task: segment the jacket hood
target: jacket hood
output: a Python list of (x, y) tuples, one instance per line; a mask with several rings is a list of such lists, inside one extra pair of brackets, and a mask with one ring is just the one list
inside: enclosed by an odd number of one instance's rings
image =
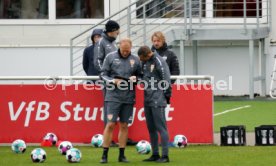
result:
[(91, 38), (93, 42), (94, 44), (95, 42), (93, 38), (95, 35), (99, 35), (102, 36), (103, 30), (101, 29), (94, 29), (92, 33)]

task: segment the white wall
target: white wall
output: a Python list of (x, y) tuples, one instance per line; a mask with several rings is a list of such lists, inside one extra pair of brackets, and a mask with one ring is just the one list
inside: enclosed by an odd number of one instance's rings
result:
[(61, 76), (70, 74), (70, 66), (69, 48), (65, 48), (59, 47), (61, 48), (0, 48), (0, 75), (3, 76)]
[[(216, 84), (220, 80), (225, 81), (231, 88), (229, 80), (230, 75), (232, 78), (232, 90), (228, 88), (225, 90), (218, 90), (216, 87), (213, 94), (218, 95), (244, 95), (249, 94), (249, 87), (248, 89), (249, 81), (249, 49), (245, 42), (243, 45), (237, 46), (204, 46), (198, 47), (198, 75), (210, 75), (214, 76)], [(270, 47), (266, 60), (266, 66), (267, 94), (269, 94), (269, 87), (271, 79), (271, 74), (274, 61), (274, 56), (276, 53), (276, 47)], [(185, 50), (185, 72), (188, 76), (193, 74), (192, 53), (192, 48), (186, 45)], [(254, 76), (259, 76), (259, 63), (257, 54), (259, 49), (255, 46), (255, 69)], [(255, 82), (255, 93), (260, 93), (260, 82)], [(179, 56), (179, 48), (174, 48), (175, 53)]]
[[(53, 48), (0, 48), (0, 75), (3, 76), (61, 76), (70, 74), (70, 66), (69, 48), (65, 47), (56, 48), (52, 47)], [(198, 72), (202, 75), (213, 75), (215, 78), (215, 83), (219, 80), (224, 80), (229, 84), (229, 76), (232, 76), (233, 84), (232, 83), (233, 90), (220, 90), (215, 89), (214, 94), (217, 95), (241, 95), (248, 94), (248, 73), (249, 69), (248, 64), (248, 47), (244, 46), (235, 47), (231, 46), (221, 47), (215, 47), (199, 47), (198, 52), (199, 64)], [(274, 58), (274, 54), (276, 54), (276, 47), (271, 47), (270, 53), (267, 57), (266, 64), (267, 62), (267, 72), (266, 76), (267, 80), (267, 87), (269, 87), (270, 79), (270, 75), (272, 71), (272, 66)], [(191, 47), (185, 47), (185, 66), (186, 74), (192, 74), (192, 56)], [(255, 83), (255, 92), (259, 93), (259, 83)], [(257, 77), (258, 60), (256, 58), (255, 64), (256, 68), (255, 73)], [(179, 49), (174, 49), (176, 54), (179, 55)]]
[(0, 25), (0, 34), (1, 38), (0, 43), (0, 47), (46, 47), (65, 46), (69, 46), (70, 44), (70, 39), (74, 36), (80, 33), (92, 25), (35, 25)]
[(272, 22), (271, 33), (270, 38), (275, 39), (276, 39), (276, 9), (275, 11), (276, 7), (276, 1), (275, 0), (271, 0), (272, 2), (272, 7), (271, 5), (272, 9), (271, 11), (272, 13), (271, 12), (272, 18)]

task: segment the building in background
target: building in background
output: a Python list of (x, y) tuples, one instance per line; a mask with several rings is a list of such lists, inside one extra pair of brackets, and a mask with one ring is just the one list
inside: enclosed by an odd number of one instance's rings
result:
[[(107, 0), (0, 0), (0, 76), (20, 75), (70, 75), (70, 39), (85, 30), (126, 7), (131, 3), (136, 2), (136, 7), (146, 2), (146, 0), (119, 0), (115, 1)], [(241, 95), (248, 94), (248, 57), (248, 41), (219, 41), (213, 40), (199, 42), (198, 53), (198, 74), (203, 74), (214, 75), (215, 79), (228, 81), (232, 78), (233, 90), (219, 91), (215, 91), (215, 95)], [(242, 22), (244, 16), (243, 7), (243, 0), (228, 0), (234, 3), (228, 3), (222, 0), (193, 0), (191, 6), (191, 13), (192, 17), (198, 17), (215, 26), (223, 22), (234, 23)], [(249, 22), (259, 15), (261, 22), (263, 18), (271, 16), (270, 35), (265, 41), (266, 67), (266, 73), (267, 87), (269, 87), (270, 78), (274, 57), (276, 53), (276, 15), (276, 2), (273, 0), (246, 0), (247, 4), (247, 9), (246, 14)], [(144, 18), (148, 19), (167, 19), (172, 17), (176, 17), (180, 18), (184, 16), (184, 11), (183, 0), (156, 0), (145, 6), (146, 13)], [(184, 68), (186, 74), (194, 74), (191, 69), (192, 53), (192, 44), (187, 40), (185, 50), (186, 58)], [(133, 26), (143, 19), (143, 9), (140, 9), (133, 13), (138, 20), (133, 20)], [(176, 52), (180, 52), (179, 45), (174, 45), (173, 48)], [(255, 89), (257, 93), (261, 90), (256, 82)], [(135, 35), (136, 31), (131, 31), (132, 38)], [(258, 46), (255, 44), (255, 52), (258, 52)], [(271, 8), (271, 13), (267, 14), (268, 8)], [(255, 60), (255, 66), (260, 65)], [(255, 8), (259, 6), (259, 13)], [(154, 24), (159, 24), (157, 20)], [(187, 15), (190, 11), (186, 10)]]

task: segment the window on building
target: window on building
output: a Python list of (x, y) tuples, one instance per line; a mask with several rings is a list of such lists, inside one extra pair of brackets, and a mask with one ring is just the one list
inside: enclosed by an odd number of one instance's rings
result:
[[(184, 11), (184, 1), (182, 0), (156, 0), (146, 5), (145, 10), (146, 18), (166, 18), (179, 17), (183, 17), (185, 12)], [(193, 0), (191, 1), (192, 11), (192, 15), (196, 17), (197, 15), (197, 18), (200, 14), (200, 0)], [(201, 16), (204, 17), (205, 15), (205, 1), (207, 0), (201, 0), (201, 12), (202, 12)], [(137, 18), (143, 18), (143, 8), (137, 10), (136, 15), (137, 13)], [(137, 7), (138, 7), (147, 1), (148, 0), (139, 0), (137, 3)], [(186, 1), (187, 8), (186, 13), (189, 13), (189, 5), (190, 7), (189, 1)]]
[(47, 19), (48, 17), (48, 0), (0, 0), (0, 18), (3, 19), (36, 19), (40, 18), (43, 19), (43, 18)]
[(59, 19), (70, 19), (74, 18), (78, 19), (91, 18), (104, 18), (104, 0), (56, 0), (56, 18)]
[[(214, 17), (243, 17), (244, 14), (243, 9), (244, 11), (244, 5), (243, 0), (214, 0), (213, 4), (214, 8)], [(257, 13), (256, 0), (246, 0), (246, 9), (247, 9), (246, 13), (247, 17), (256, 17), (257, 15)], [(259, 2), (259, 15), (261, 18), (262, 14), (262, 4), (261, 0)]]

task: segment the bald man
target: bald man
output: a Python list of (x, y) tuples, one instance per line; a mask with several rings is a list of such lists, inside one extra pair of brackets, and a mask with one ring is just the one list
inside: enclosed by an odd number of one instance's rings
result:
[(102, 156), (101, 163), (108, 163), (108, 152), (112, 139), (113, 133), (116, 123), (119, 117), (119, 133), (118, 137), (119, 143), (119, 153), (118, 162), (129, 162), (126, 158), (124, 154), (125, 149), (128, 136), (128, 123), (132, 121), (133, 107), (135, 100), (135, 90), (133, 85), (137, 81), (137, 77), (141, 77), (141, 67), (139, 58), (131, 53), (132, 43), (130, 39), (126, 38), (120, 41), (120, 46), (118, 50), (107, 54), (103, 64), (102, 71), (100, 77), (104, 81), (106, 85), (106, 89), (105, 102), (107, 110), (107, 123), (104, 130), (103, 154)]

